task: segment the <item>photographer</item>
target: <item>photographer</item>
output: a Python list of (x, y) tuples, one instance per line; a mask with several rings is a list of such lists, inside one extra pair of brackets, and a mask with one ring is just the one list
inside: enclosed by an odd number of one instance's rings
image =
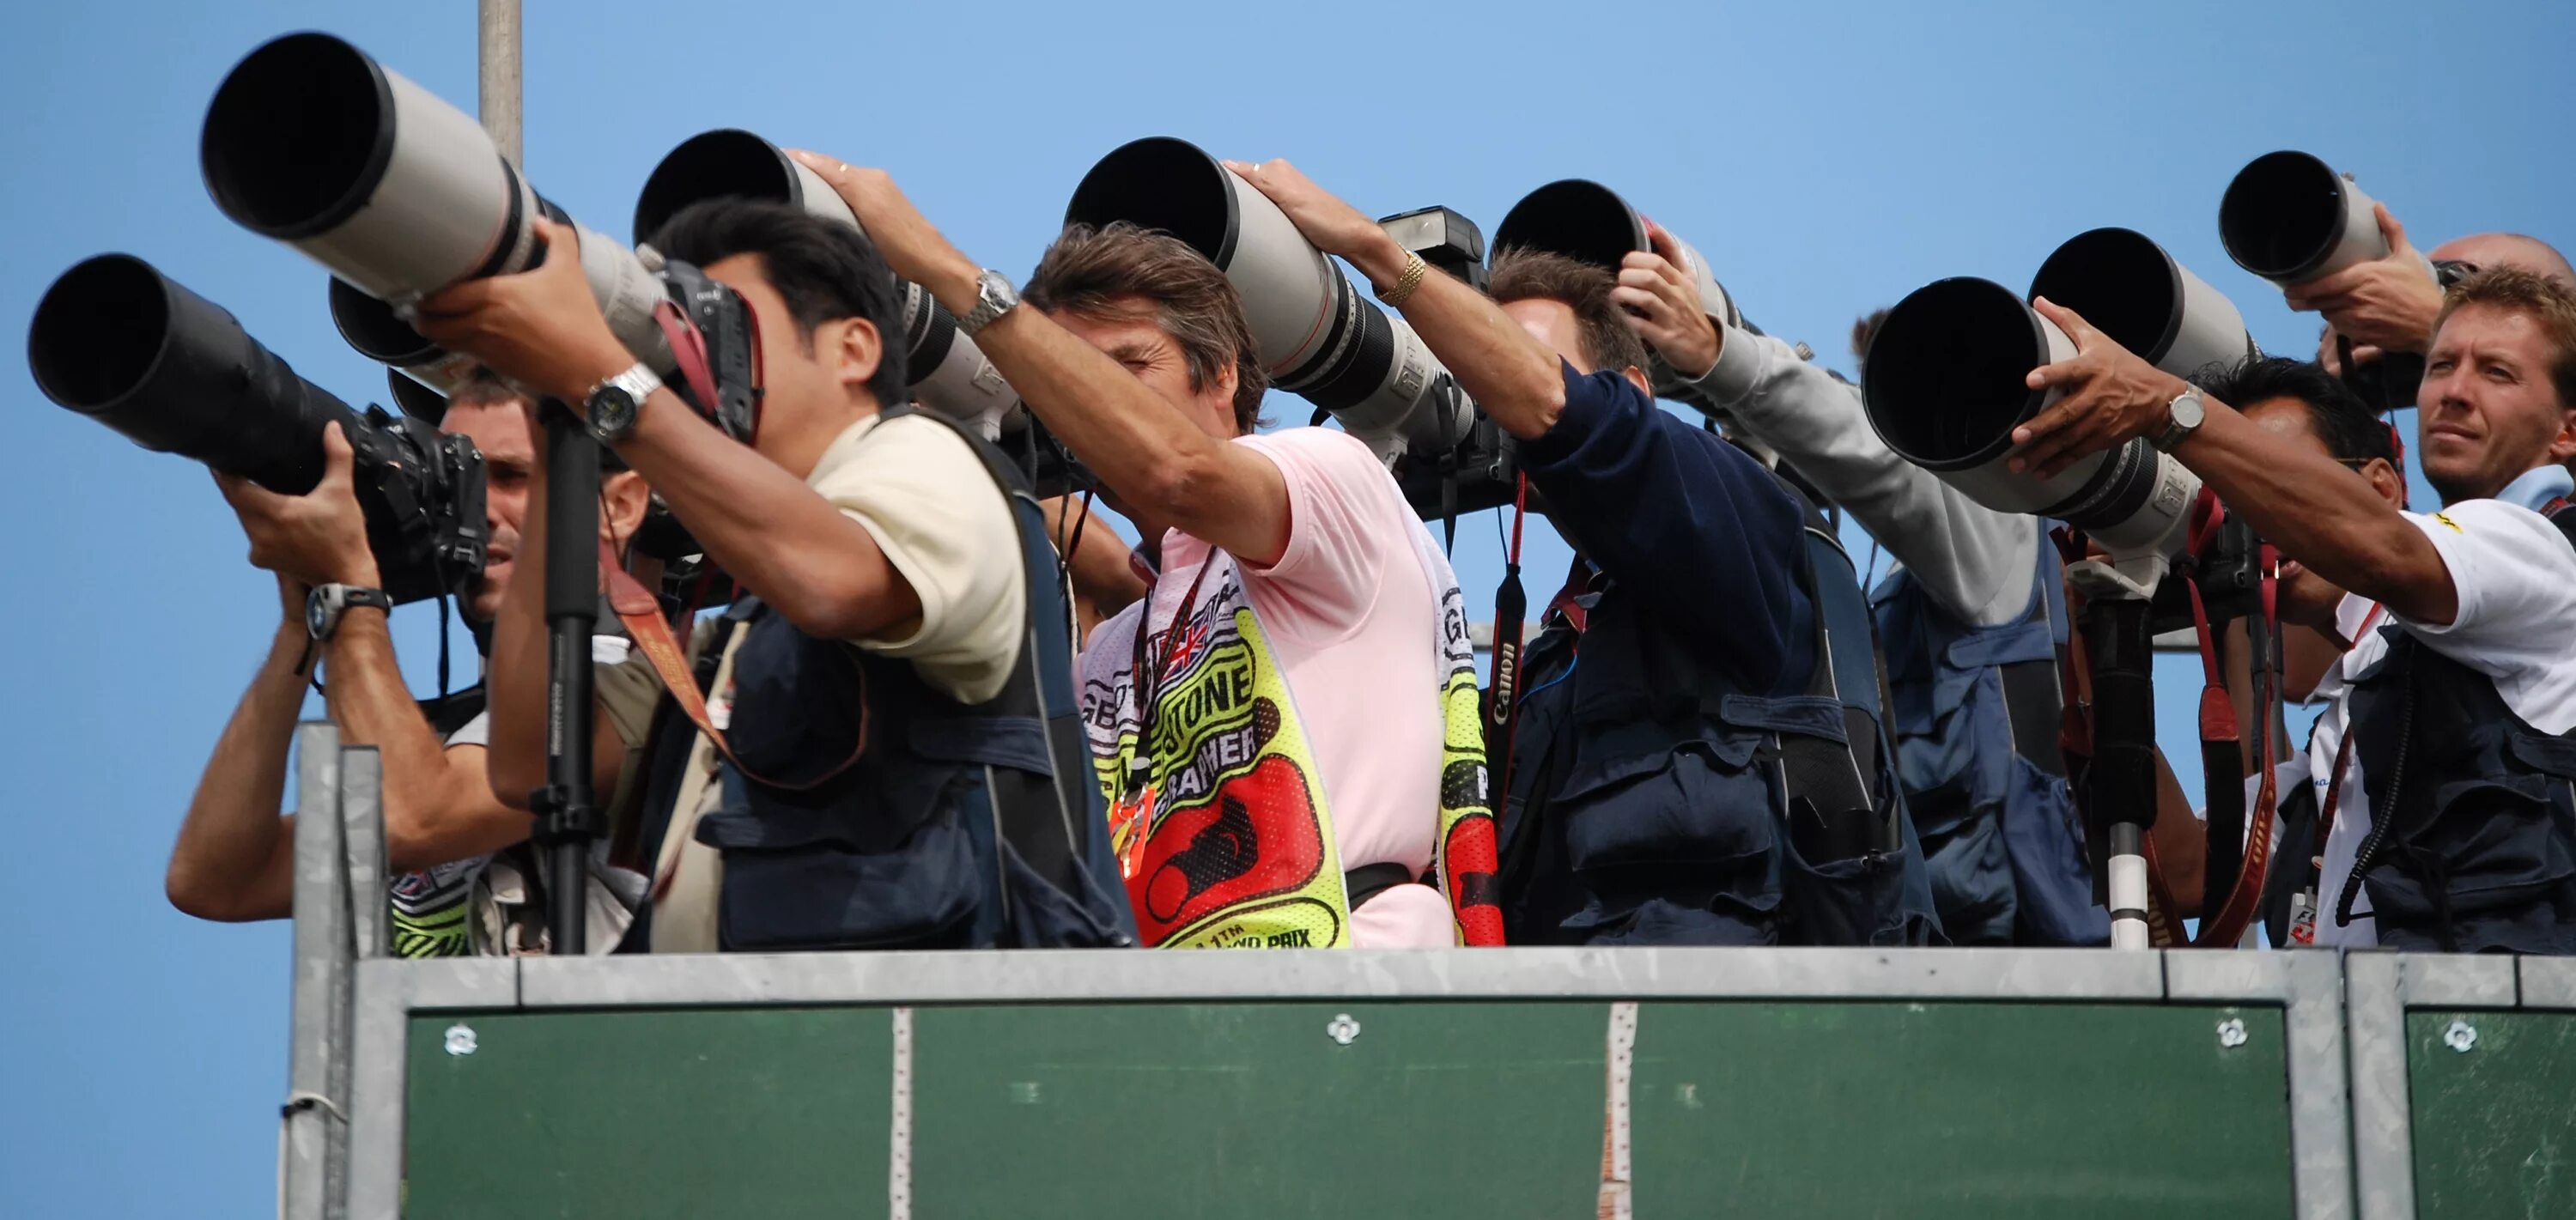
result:
[[(1493, 263), (1488, 297), (1422, 264), (1366, 218), (1278, 161), (1235, 169), (1275, 201), (1312, 243), (1366, 273), (1497, 425), (1520, 440), (1519, 460), (1583, 562), (1525, 661), (1522, 719), (1511, 747), (1511, 836), (1502, 883), (1515, 942), (1622, 944), (1882, 943), (1920, 939), (1921, 928), (1899, 909), (1900, 864), (1880, 855), (1810, 866), (1768, 763), (1792, 738), (1824, 740), (1818, 720), (1789, 710), (1813, 706), (1812, 676), (1823, 664), (1802, 507), (1792, 492), (1744, 452), (1656, 407), (1642, 372), (1646, 354), (1618, 307), (1618, 284), (1609, 271), (1561, 257), (1507, 249)], [(1840, 752), (1843, 718), (1835, 711), (1831, 747)]]
[[(1857, 519), (1903, 565), (1872, 593), (1909, 815), (1920, 834), (1941, 927), (1953, 944), (2099, 945), (2108, 937), (2107, 915), (2092, 900), (2092, 885), (2057, 737), (2060, 699), (2055, 660), (2065, 632), (2057, 556), (2034, 517), (1988, 509), (1888, 449), (1867, 420), (1857, 388), (1801, 357), (1784, 341), (1719, 323), (1702, 311), (1670, 235), (1652, 228), (1653, 251), (1628, 254), (1616, 296), (1634, 329), (1683, 383), (1676, 391), (1779, 453), (1782, 460)], [(1866, 353), (1866, 323), (1854, 333), (1856, 352)]]
[[(2576, 775), (2576, 554), (2563, 510), (2576, 450), (2576, 297), (2552, 279), (2509, 267), (2484, 270), (2452, 286), (2436, 322), (2419, 399), (2418, 459), (2446, 506), (2430, 516), (2399, 511), (2386, 486), (2278, 433), (2121, 349), (2066, 309), (2039, 305), (2077, 344), (2077, 357), (2033, 371), (2029, 385), (2066, 387), (2066, 397), (2016, 430), (2015, 468), (2049, 474), (2084, 455), (2147, 436), (2185, 462), (2300, 569), (2350, 593), (2331, 615), (2293, 603), (2288, 610), (2352, 645), (2340, 668), (2344, 684), (2314, 748), (2348, 754), (2325, 851), (2317, 930), (2320, 941), (2423, 949), (2576, 952), (2576, 841), (2571, 841), (2571, 783)], [(2355, 602), (2381, 604), (2383, 627), (2360, 624)]]
[[(1083, 828), (1097, 818), (1082, 775), (1054, 771), (1051, 709), (1072, 703), (1055, 570), (1035, 505), (988, 446), (947, 420), (902, 408), (904, 378), (896, 286), (865, 236), (786, 206), (729, 199), (696, 204), (668, 220), (653, 244), (741, 297), (754, 331), (756, 414), (736, 437), (697, 412), (617, 342), (572, 257), (550, 257), (528, 272), (465, 283), (422, 303), (422, 332), (580, 410), (593, 434), (645, 477), (709, 559), (748, 592), (725, 617), (700, 704), (698, 674), (665, 675), (692, 713), (656, 741), (641, 845), (653, 859), (653, 899), (627, 943), (661, 952), (1118, 944), (1129, 939), (1098, 854), (1084, 851)], [(547, 632), (543, 610), (547, 539), (542, 512), (532, 517), (495, 639), (493, 786), (515, 802), (543, 783)], [(540, 432), (529, 496), (545, 500), (545, 442)], [(550, 249), (574, 250), (571, 228), (538, 222)]]
[[(490, 856), (528, 838), (530, 819), (496, 798), (484, 772), (489, 719), (480, 712), (462, 726), (434, 726), (406, 691), (391, 643), (377, 568), (353, 486), (350, 447), (335, 424), (324, 431), (325, 476), (307, 495), (284, 497), (232, 476), (214, 476), (251, 542), (251, 563), (277, 574), (283, 617), (266, 660), (216, 746), (174, 846), (166, 884), (171, 903), (188, 914), (224, 922), (282, 918), (291, 914), (294, 817), (278, 815), (292, 734), (309, 680), (318, 676), (343, 745), (375, 746), (381, 754), (384, 829), (392, 881), (392, 947), (403, 956), (453, 956), (508, 947), (497, 924), (510, 914), (476, 891)], [(441, 430), (469, 437), (484, 456), (488, 561), (461, 609), (477, 625), (492, 621), (512, 572), (526, 513), (532, 444), (520, 400), (496, 381), (480, 378), (456, 394), (440, 421)], [(657, 691), (641, 666), (621, 665), (625, 641), (605, 636), (594, 644), (599, 709), (594, 781), (615, 807), (632, 787), (632, 750), (641, 747)], [(643, 512), (646, 494), (634, 475), (603, 480), (603, 533), (631, 531)], [(316, 635), (308, 606), (338, 605), (321, 613)]]
[(1100, 627), (1083, 655), (1083, 710), (1130, 899), (1147, 946), (1429, 947), (1492, 942), (1500, 927), (1490, 908), (1467, 910), (1443, 838), (1481, 812), (1482, 784), (1443, 787), (1444, 771), (1481, 765), (1474, 741), (1471, 667), (1449, 668), (1445, 641), (1464, 641), (1463, 605), (1454, 577), (1384, 469), (1357, 439), (1306, 427), (1253, 436), (1265, 379), (1239, 299), (1219, 268), (1174, 238), (1123, 226), (1067, 229), (1032, 273), (1024, 306), (998, 273), (980, 269), (925, 222), (883, 173), (799, 154), (837, 188), (900, 273), (961, 314), (979, 308), (994, 317), (977, 341), (1041, 421), (1097, 476), (1112, 504), (1159, 545), (1160, 569), (1149, 596)]

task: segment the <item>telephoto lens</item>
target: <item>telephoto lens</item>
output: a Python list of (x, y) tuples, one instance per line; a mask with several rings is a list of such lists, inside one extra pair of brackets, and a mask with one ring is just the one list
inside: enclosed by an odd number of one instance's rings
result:
[[(669, 219), (691, 204), (710, 199), (735, 197), (788, 203), (819, 217), (865, 231), (833, 187), (763, 137), (738, 129), (717, 129), (694, 136), (668, 153), (649, 176), (635, 208), (633, 240), (646, 245)], [(920, 404), (959, 420), (984, 422), (991, 437), (1026, 426), (1017, 395), (971, 340), (958, 332), (954, 317), (919, 285), (897, 280), (903, 304), (904, 335), (889, 338), (905, 349), (909, 387)]]
[(246, 333), (233, 316), (131, 255), (106, 253), (73, 266), (50, 287), (35, 310), (28, 341), (30, 369), (40, 389), (57, 404), (90, 417), (150, 450), (178, 454), (284, 495), (309, 494), (323, 473), (322, 430), (337, 421), (354, 450), (354, 480), (382, 577), (396, 602), (418, 600), (463, 587), (482, 567), (486, 531), (482, 460), (465, 438), (440, 435), (433, 424), (372, 409), (363, 415), (305, 379)]
[(2258, 353), (2236, 307), (2145, 235), (2123, 228), (2100, 228), (2083, 233), (2058, 247), (2035, 274), (2029, 295), (2071, 309), (2116, 343), (2166, 372), (2190, 379), (2211, 365), (2231, 363)]
[(1175, 138), (1152, 136), (1109, 152), (1080, 181), (1067, 208), (1065, 223), (1101, 226), (1122, 222), (1172, 235), (1215, 263), (1238, 291), (1260, 359), (1274, 384), (1333, 414), (1347, 430), (1389, 460), (1406, 451), (1429, 454), (1452, 452), (1473, 425), (1473, 410), (1409, 326), (1360, 294), (1332, 261), (1311, 245), (1270, 199), (1195, 146)]
[(284, 35), (252, 52), (228, 74), (210, 105), (201, 136), (201, 167), (210, 194), (223, 214), (253, 232), (288, 243), (329, 269), (346, 286), (334, 291), (333, 313), (345, 337), (363, 354), (406, 370), (440, 392), (452, 389), (460, 368), (403, 323), (399, 313), (423, 296), (467, 280), (527, 270), (546, 256), (532, 222), (539, 215), (576, 227), (584, 273), (614, 333), (631, 352), (667, 374), (671, 367), (666, 341), (651, 318), (666, 289), (632, 252), (581, 225), (535, 192), (471, 118), (342, 39), (318, 32)]
[(1891, 450), (1992, 509), (2058, 518), (2090, 533), (2115, 555), (2164, 553), (2177, 543), (2199, 479), (2142, 439), (2080, 460), (2050, 479), (2008, 469), (2013, 430), (2058, 401), (2063, 390), (2030, 390), (2026, 380), (2032, 369), (2075, 356), (2074, 342), (2010, 290), (1983, 278), (1959, 277), (1934, 282), (1910, 294), (1889, 311), (1864, 358), (1869, 374), (1863, 384), (1864, 406), (1874, 429)]
[[(1618, 272), (1630, 252), (1652, 252), (1647, 221), (1641, 212), (1610, 188), (1589, 180), (1567, 178), (1537, 188), (1514, 205), (1496, 229), (1495, 247), (1498, 253), (1514, 248), (1556, 254)], [(1714, 276), (1708, 260), (1692, 244), (1667, 230), (1681, 255), (1680, 268), (1695, 286), (1704, 312), (1721, 325), (1757, 332)], [(1658, 395), (1713, 409), (1714, 403), (1701, 402), (1696, 387), (1656, 356), (1648, 372)]]
[(2374, 201), (2346, 175), (2339, 175), (2322, 160), (2308, 153), (2284, 150), (2259, 156), (2236, 175), (2223, 195), (2218, 217), (2222, 242), (2231, 258), (2247, 271), (2284, 287), (2306, 282), (2390, 252), (2375, 219)]

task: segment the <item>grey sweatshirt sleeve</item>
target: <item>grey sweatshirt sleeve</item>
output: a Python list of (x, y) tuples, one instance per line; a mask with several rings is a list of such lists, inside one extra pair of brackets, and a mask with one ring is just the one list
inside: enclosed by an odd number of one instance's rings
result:
[(1676, 386), (1676, 397), (1717, 413), (1769, 446), (1857, 520), (1922, 582), (1928, 593), (1944, 608), (1976, 627), (2002, 625), (2027, 614), (2038, 542), (2036, 517), (1989, 510), (1888, 450), (1867, 420), (1858, 390), (1798, 356), (1789, 343), (1722, 324), (1720, 360), (1704, 375)]

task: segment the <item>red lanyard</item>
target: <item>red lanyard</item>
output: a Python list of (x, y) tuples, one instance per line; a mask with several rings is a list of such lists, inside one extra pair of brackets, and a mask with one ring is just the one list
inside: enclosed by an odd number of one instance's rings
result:
[(1140, 773), (1149, 773), (1152, 763), (1152, 736), (1159, 712), (1158, 685), (1180, 650), (1188, 621), (1208, 570), (1213, 567), (1218, 554), (1212, 547), (1181, 599), (1164, 634), (1159, 657), (1152, 654), (1150, 591), (1139, 617), (1132, 668), (1139, 705), (1139, 733), (1135, 755), (1131, 757), (1121, 788), (1130, 797), (1145, 786)]

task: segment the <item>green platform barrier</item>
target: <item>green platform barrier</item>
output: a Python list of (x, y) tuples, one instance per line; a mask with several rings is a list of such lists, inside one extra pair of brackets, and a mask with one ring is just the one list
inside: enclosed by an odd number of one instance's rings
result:
[(496, 1218), (522, 1216), (1587, 1217), (1624, 1188), (1633, 1216), (2266, 1217), (2351, 1215), (2339, 1015), (2332, 959), (2319, 955), (1664, 950), (1511, 952), (952, 955), (361, 966), (350, 1214)]
[(2576, 1217), (2576, 960), (2355, 954), (2347, 959), (2355, 1085), (2356, 1166), (2364, 1220), (2468, 1220)]

